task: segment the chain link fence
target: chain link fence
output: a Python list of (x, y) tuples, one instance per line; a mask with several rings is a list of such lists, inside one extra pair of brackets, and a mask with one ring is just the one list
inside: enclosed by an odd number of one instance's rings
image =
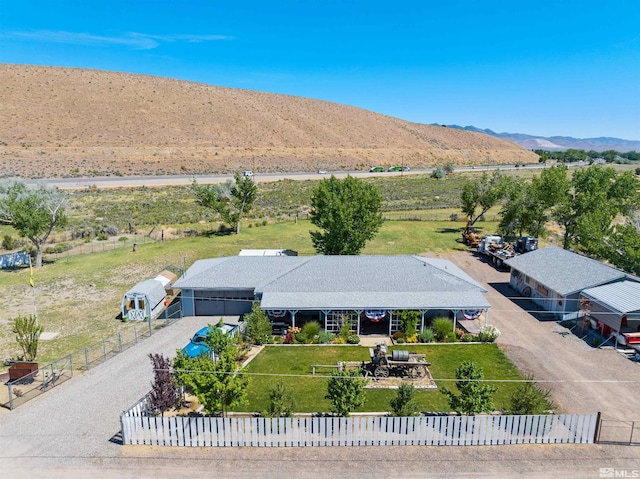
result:
[(40, 395), (73, 377), (74, 371), (85, 371), (91, 369), (151, 336), (157, 331), (169, 326), (183, 318), (180, 301), (166, 307), (157, 318), (151, 321), (140, 322), (127, 330), (105, 338), (43, 366), (36, 370), (18, 379), (12, 380), (6, 383), (7, 388), (0, 389), (0, 405), (9, 409), (13, 409)]

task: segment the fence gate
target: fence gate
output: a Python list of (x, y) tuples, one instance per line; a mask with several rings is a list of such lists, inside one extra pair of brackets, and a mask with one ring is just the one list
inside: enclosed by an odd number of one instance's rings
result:
[(613, 444), (636, 445), (640, 445), (640, 420), (629, 420), (625, 421), (621, 420), (617, 420), (601, 419), (598, 429), (596, 443), (603, 444)]

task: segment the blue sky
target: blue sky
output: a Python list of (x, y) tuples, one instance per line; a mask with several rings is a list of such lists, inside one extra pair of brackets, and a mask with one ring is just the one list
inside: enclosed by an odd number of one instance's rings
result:
[(581, 137), (610, 136), (640, 140), (640, 0), (575, 1), (571, 0), (460, 0), (436, 1), (427, 0), (363, 1), (347, 0), (247, 1), (191, 0), (0, 0), (0, 62), (78, 67), (157, 75), (217, 85), (301, 96), (351, 105), (415, 122), (464, 125), (545, 136), (558, 135)]

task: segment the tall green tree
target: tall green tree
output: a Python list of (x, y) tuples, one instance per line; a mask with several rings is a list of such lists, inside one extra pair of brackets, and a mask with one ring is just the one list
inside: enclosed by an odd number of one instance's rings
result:
[(329, 179), (322, 180), (312, 193), (311, 203), (312, 209), (310, 215), (311, 222), (320, 229), (310, 232), (313, 245), (318, 253), (328, 255), (355, 255), (360, 253), (365, 246), (367, 241), (371, 240), (379, 230), (383, 222), (381, 210), (383, 198), (378, 189), (374, 186), (354, 177), (348, 176), (341, 181), (332, 175)]
[(569, 182), (566, 167), (562, 165), (544, 169), (540, 175), (535, 175), (530, 183), (520, 179), (505, 179), (505, 200), (501, 213), (500, 230), (507, 235), (514, 234), (521, 236), (526, 232), (534, 236), (544, 236), (546, 232), (545, 225), (550, 219), (556, 208), (566, 202), (569, 194)]
[(257, 196), (257, 187), (252, 178), (243, 176), (238, 172), (234, 172), (234, 181), (228, 180), (224, 183), (219, 185), (200, 185), (194, 180), (191, 186), (192, 191), (195, 193), (196, 199), (199, 205), (211, 209), (220, 215), (223, 221), (236, 231), (236, 235), (240, 233), (240, 222), (245, 215), (249, 213)]
[(245, 403), (247, 395), (248, 379), (238, 373), (237, 360), (237, 350), (235, 344), (227, 344), (217, 355), (215, 360), (209, 356), (203, 355), (192, 358), (185, 356), (179, 349), (173, 361), (173, 369), (177, 382), (190, 388), (208, 414), (221, 413), (224, 417), (228, 410), (237, 405)]
[(345, 370), (333, 372), (327, 383), (327, 395), (324, 397), (330, 401), (330, 411), (343, 417), (348, 417), (351, 412), (359, 407), (363, 406), (365, 402), (365, 397), (364, 388), (369, 381), (363, 377), (361, 370)]
[(268, 417), (291, 417), (295, 408), (295, 400), (293, 395), (293, 391), (290, 387), (286, 386), (281, 377), (277, 383), (269, 385), (269, 405), (267, 410), (263, 412), (263, 416)]
[(0, 222), (10, 225), (32, 242), (36, 249), (35, 267), (39, 269), (42, 265), (43, 248), (53, 230), (57, 227), (63, 227), (67, 222), (66, 210), (67, 206), (67, 198), (65, 194), (57, 189), (41, 183), (34, 186), (29, 185), (21, 180), (12, 179), (0, 182)]
[(604, 250), (603, 257), (619, 268), (640, 276), (640, 213), (637, 213), (633, 218), (628, 218), (626, 223), (614, 225), (613, 230), (609, 238), (610, 247)]
[(270, 342), (272, 338), (272, 324), (269, 318), (261, 308), (259, 302), (254, 302), (251, 312), (245, 315), (244, 322), (246, 327), (245, 332), (246, 337), (251, 343), (259, 345), (265, 344)]
[(640, 203), (640, 183), (633, 177), (632, 172), (617, 173), (615, 169), (598, 165), (593, 165), (585, 169), (575, 170), (571, 182), (571, 188), (564, 202), (557, 207), (553, 216), (564, 228), (563, 248), (567, 249), (574, 247), (591, 256), (602, 258), (606, 257), (611, 246), (609, 238), (614, 232), (614, 222), (619, 216), (628, 217)]
[(462, 211), (469, 219), (471, 226), (491, 208), (497, 204), (506, 195), (506, 183), (503, 177), (497, 169), (491, 177), (485, 171), (480, 179), (466, 181), (461, 194)]
[(494, 386), (482, 383), (484, 377), (482, 368), (472, 361), (465, 361), (457, 368), (456, 375), (456, 386), (460, 393), (458, 396), (444, 386), (440, 390), (446, 395), (453, 410), (470, 415), (474, 415), (483, 412), (491, 412), (494, 410), (493, 401), (493, 395), (497, 390)]

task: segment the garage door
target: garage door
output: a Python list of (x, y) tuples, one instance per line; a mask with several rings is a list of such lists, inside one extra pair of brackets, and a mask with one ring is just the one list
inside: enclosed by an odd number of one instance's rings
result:
[(251, 311), (254, 294), (252, 290), (232, 291), (197, 291), (194, 298), (195, 306), (195, 314), (198, 316), (214, 316), (218, 315), (223, 316), (239, 315)]

